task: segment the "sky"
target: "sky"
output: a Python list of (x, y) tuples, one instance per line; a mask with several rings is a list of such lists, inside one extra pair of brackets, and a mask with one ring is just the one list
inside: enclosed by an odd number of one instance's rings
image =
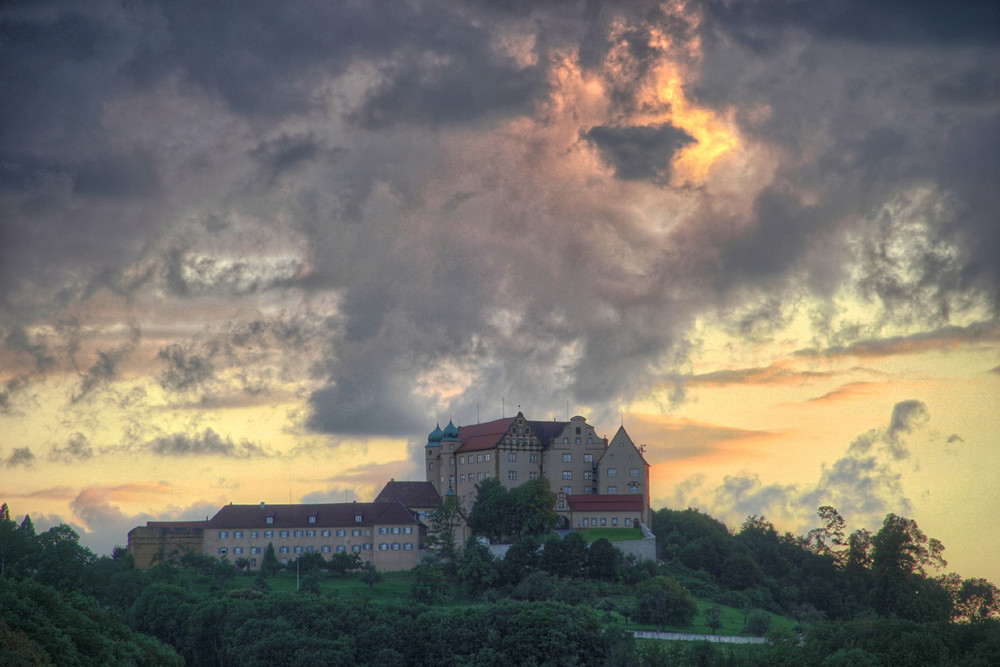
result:
[(853, 529), (877, 530), (888, 512), (911, 518), (945, 545), (949, 571), (1000, 581), (996, 519), (1000, 503), (1000, 67), (1000, 5), (993, 2), (811, 1), (572, 2), (97, 2), (5, 2), (0, 9), (0, 499), (41, 529), (65, 521), (98, 553), (106, 553), (146, 520), (204, 519), (225, 503), (370, 501), (388, 479), (423, 480), (423, 444), (437, 423), (469, 424), (524, 412), (529, 419), (565, 419), (579, 413), (609, 437), (622, 423), (651, 463), (653, 507), (701, 508), (734, 528), (755, 513), (798, 535), (820, 524), (817, 507), (834, 505)]

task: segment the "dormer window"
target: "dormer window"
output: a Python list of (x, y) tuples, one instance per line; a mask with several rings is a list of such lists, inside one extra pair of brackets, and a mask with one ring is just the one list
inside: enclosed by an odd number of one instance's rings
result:
[(358, 523), (362, 522), (362, 515), (355, 515), (355, 522), (359, 522)]
[(266, 519), (266, 523), (269, 524), (273, 524), (274, 522), (274, 517), (272, 516), (267, 516)]
[(317, 519), (316, 515), (310, 515), (308, 519), (309, 523), (314, 524), (316, 523), (316, 519)]

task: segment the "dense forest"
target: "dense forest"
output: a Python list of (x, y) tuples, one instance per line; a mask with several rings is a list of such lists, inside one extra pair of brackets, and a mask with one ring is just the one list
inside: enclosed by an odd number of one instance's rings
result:
[[(833, 508), (819, 508), (820, 526), (803, 537), (779, 533), (762, 517), (750, 517), (736, 532), (699, 510), (657, 510), (653, 522), (659, 553), (658, 562), (634, 562), (613, 547), (614, 531), (553, 533), (550, 500), (535, 488), (512, 494), (488, 484), (468, 521), (483, 538), (456, 544), (454, 528), (461, 515), (454, 503), (445, 502), (434, 515), (429, 536), (432, 556), (411, 572), (387, 573), (361, 569), (358, 559), (345, 554), (328, 561), (314, 553), (284, 567), (269, 553), (260, 571), (201, 554), (172, 554), (151, 571), (137, 570), (124, 548), (97, 558), (65, 524), (37, 534), (28, 516), (18, 525), (4, 504), (0, 512), (0, 665), (12, 665), (639, 665), (995, 665), (1000, 655), (1000, 592), (990, 581), (937, 573), (945, 564), (942, 544), (924, 535), (914, 521), (889, 514), (878, 532), (851, 531)], [(765, 644), (739, 645), (634, 638), (636, 628), (767, 637)], [(511, 543), (504, 559), (495, 559), (485, 543), (490, 538)]]

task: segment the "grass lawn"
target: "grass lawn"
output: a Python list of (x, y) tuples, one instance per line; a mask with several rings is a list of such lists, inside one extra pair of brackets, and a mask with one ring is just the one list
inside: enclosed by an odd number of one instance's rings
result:
[(596, 529), (589, 529), (577, 531), (589, 543), (595, 542), (599, 539), (604, 538), (611, 542), (637, 540), (643, 539), (642, 530), (633, 528), (600, 528)]

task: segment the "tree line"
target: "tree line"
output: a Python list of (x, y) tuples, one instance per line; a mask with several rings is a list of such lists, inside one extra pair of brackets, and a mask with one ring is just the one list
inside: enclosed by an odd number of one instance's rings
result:
[[(378, 593), (393, 582), (346, 555), (328, 560), (314, 553), (283, 566), (272, 556), (259, 571), (204, 554), (171, 554), (151, 571), (136, 570), (124, 548), (97, 558), (67, 525), (36, 533), (29, 517), (17, 525), (0, 506), (0, 664), (77, 665), (290, 665), (311, 663), (364, 665), (677, 664), (761, 665), (782, 664), (938, 664), (989, 665), (1000, 652), (1000, 594), (991, 582), (935, 572), (945, 566), (944, 547), (908, 519), (890, 514), (877, 532), (849, 531), (834, 508), (819, 508), (820, 526), (803, 536), (778, 533), (764, 517), (750, 517), (736, 532), (698, 509), (656, 511), (652, 522), (660, 553), (656, 563), (626, 558), (605, 538), (588, 543), (580, 532), (552, 533), (551, 503), (541, 484), (520, 493), (495, 492), (495, 484), (483, 485), (480, 509), (464, 516), (454, 496), (446, 497), (430, 520), (429, 557), (405, 577), (406, 586), (385, 598)], [(706, 643), (636, 641), (630, 632), (635, 626), (683, 629), (698, 621), (713, 632), (735, 614), (742, 620), (739, 632), (769, 636), (767, 646), (722, 648)], [(800, 634), (770, 627), (773, 613), (796, 619)], [(491, 539), (510, 542), (505, 557), (495, 558), (486, 543)], [(333, 584), (359, 580), (365, 593), (347, 595)], [(472, 539), (458, 542), (457, 528), (466, 520), (476, 529)]]

